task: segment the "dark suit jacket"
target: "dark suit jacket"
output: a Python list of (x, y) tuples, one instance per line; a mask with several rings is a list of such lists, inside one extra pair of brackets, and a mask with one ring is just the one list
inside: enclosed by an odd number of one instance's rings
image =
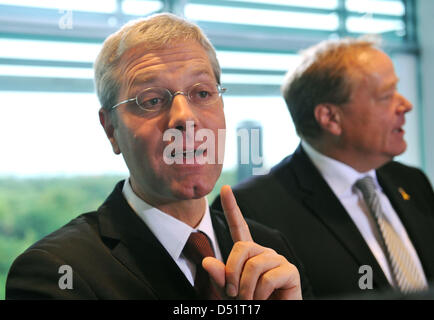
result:
[[(6, 299), (12, 299), (165, 299), (198, 299), (196, 292), (177, 265), (141, 219), (131, 209), (122, 194), (122, 182), (120, 182), (98, 211), (81, 215), (60, 229), (49, 235), (29, 248), (15, 260), (9, 272), (6, 287)], [(283, 255), (294, 264), (299, 264), (281, 233), (254, 222), (248, 222), (253, 238), (258, 243), (272, 248)], [(225, 262), (233, 244), (223, 213), (211, 210), (212, 222)], [(60, 289), (58, 283), (63, 274), (58, 274), (61, 265), (69, 265), (73, 271), (73, 289)], [(302, 278), (304, 295), (310, 296), (307, 282)]]
[[(236, 199), (244, 215), (264, 224), (282, 231), (289, 241), (303, 264), (315, 297), (339, 297), (349, 294), (353, 296), (363, 292), (359, 287), (359, 278), (366, 273), (359, 274), (359, 267), (363, 265), (372, 266), (374, 291), (381, 289), (390, 289), (389, 284), (378, 263), (357, 228), (336, 196), (306, 154), (300, 145), (293, 155), (289, 156), (273, 168), (268, 175), (254, 177), (233, 188)], [(429, 280), (434, 280), (434, 196), (432, 188), (426, 177), (420, 170), (394, 162), (390, 162), (376, 171), (379, 182), (401, 220), (419, 256), (426, 275)], [(402, 188), (410, 196), (410, 200), (404, 200), (398, 188)], [(211, 205), (215, 208), (221, 207), (219, 197)]]

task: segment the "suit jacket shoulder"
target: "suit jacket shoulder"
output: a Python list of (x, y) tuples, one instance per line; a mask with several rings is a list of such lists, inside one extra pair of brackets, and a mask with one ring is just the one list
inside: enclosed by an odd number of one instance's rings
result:
[[(90, 299), (96, 297), (89, 283), (83, 280), (93, 271), (87, 269), (85, 264), (81, 265), (81, 261), (91, 261), (99, 257), (95, 253), (101, 240), (98, 236), (98, 231), (96, 225), (96, 212), (92, 212), (78, 217), (60, 229), (50, 234), (33, 245), (17, 258), (12, 265), (9, 272), (6, 285), (6, 299), (27, 299), (36, 298), (40, 299), (57, 298), (77, 298)], [(63, 266), (74, 266), (73, 273), (73, 290), (61, 290), (59, 287), (59, 281), (62, 275), (58, 270)], [(81, 256), (83, 259), (77, 260), (75, 256)]]
[[(179, 268), (145, 224), (131, 209), (122, 195), (122, 182), (120, 182), (101, 207), (96, 211), (81, 215), (63, 227), (34, 244), (14, 261), (8, 275), (6, 287), (6, 299), (174, 299), (197, 299), (195, 291)], [(62, 276), (59, 272), (59, 267), (68, 265), (72, 271), (72, 288), (62, 289), (59, 284)]]

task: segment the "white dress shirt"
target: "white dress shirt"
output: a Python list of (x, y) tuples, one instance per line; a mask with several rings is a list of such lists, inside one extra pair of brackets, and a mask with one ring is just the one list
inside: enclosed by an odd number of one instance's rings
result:
[(196, 268), (195, 264), (188, 260), (182, 252), (185, 245), (191, 233), (196, 231), (200, 231), (206, 234), (210, 240), (217, 259), (222, 261), (222, 256), (212, 224), (208, 203), (205, 196), (206, 204), (206, 209), (203, 217), (196, 229), (150, 205), (137, 196), (132, 189), (128, 179), (126, 179), (123, 188), (122, 192), (128, 203), (133, 210), (145, 223), (160, 242), (193, 286), (196, 272)]
[(377, 193), (379, 196), (382, 209), (386, 217), (400, 237), (422, 275), (426, 285), (426, 280), (421, 263), (417, 254), (400, 219), (378, 182), (375, 170), (362, 173), (343, 163), (320, 153), (312, 147), (306, 141), (302, 141), (302, 146), (313, 163), (348, 213), (372, 252), (387, 278), (390, 284), (393, 284), (390, 270), (385, 253), (383, 251), (379, 241), (379, 235), (375, 226), (375, 221), (364, 200), (362, 193), (355, 186), (356, 181), (368, 175), (374, 179)]

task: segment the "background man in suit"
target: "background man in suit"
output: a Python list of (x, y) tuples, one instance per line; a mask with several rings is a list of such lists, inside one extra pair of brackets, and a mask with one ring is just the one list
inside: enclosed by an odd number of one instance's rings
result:
[[(406, 113), (413, 107), (397, 90), (398, 81), (391, 59), (372, 41), (365, 39), (344, 39), (336, 41), (325, 41), (305, 51), (303, 61), (293, 74), (289, 74), (282, 88), (284, 97), (302, 142), (295, 152), (273, 168), (268, 175), (255, 177), (233, 188), (243, 214), (280, 230), (287, 236), (304, 266), (315, 296), (341, 296), (347, 294), (354, 296), (362, 292), (374, 293), (378, 289), (395, 289), (405, 292), (425, 289), (434, 276), (434, 195), (430, 183), (420, 170), (392, 161), (394, 157), (406, 150), (403, 127)], [(213, 206), (218, 208), (220, 199), (216, 199)]]
[[(118, 184), (106, 201), (97, 211), (82, 215), (37, 243), (16, 259), (8, 275), (6, 295), (9, 299), (30, 298), (129, 299), (198, 299), (233, 297), (241, 299), (298, 299), (302, 297), (299, 271), (286, 258), (296, 261), (285, 240), (279, 232), (252, 222), (245, 223), (229, 186), (223, 187), (221, 192), (226, 219), (218, 212), (210, 211), (205, 197), (212, 189), (221, 171), (222, 163), (200, 162), (195, 156), (218, 151), (218, 141), (215, 145), (216, 150), (202, 149), (196, 140), (191, 151), (186, 145), (189, 133), (204, 129), (210, 130), (218, 137), (217, 130), (225, 128), (219, 66), (214, 49), (209, 41), (197, 26), (170, 14), (161, 14), (150, 18), (131, 22), (106, 40), (95, 64), (95, 84), (102, 107), (99, 112), (100, 121), (115, 153), (123, 155), (130, 172), (130, 178)], [(170, 142), (162, 137), (168, 129), (176, 129), (181, 135), (182, 148), (174, 153), (164, 153)], [(72, 273), (73, 284), (62, 284), (60, 270), (65, 265)], [(179, 163), (166, 162), (172, 157), (184, 160)], [(217, 287), (211, 286), (210, 277)]]

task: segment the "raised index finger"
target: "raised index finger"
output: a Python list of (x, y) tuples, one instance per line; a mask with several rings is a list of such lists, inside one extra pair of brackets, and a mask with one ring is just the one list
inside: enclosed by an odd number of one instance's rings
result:
[(232, 239), (234, 243), (238, 241), (253, 241), (247, 224), (243, 217), (241, 212), (237, 204), (231, 188), (229, 185), (224, 185), (221, 189), (220, 193), (222, 206), (230, 231)]

